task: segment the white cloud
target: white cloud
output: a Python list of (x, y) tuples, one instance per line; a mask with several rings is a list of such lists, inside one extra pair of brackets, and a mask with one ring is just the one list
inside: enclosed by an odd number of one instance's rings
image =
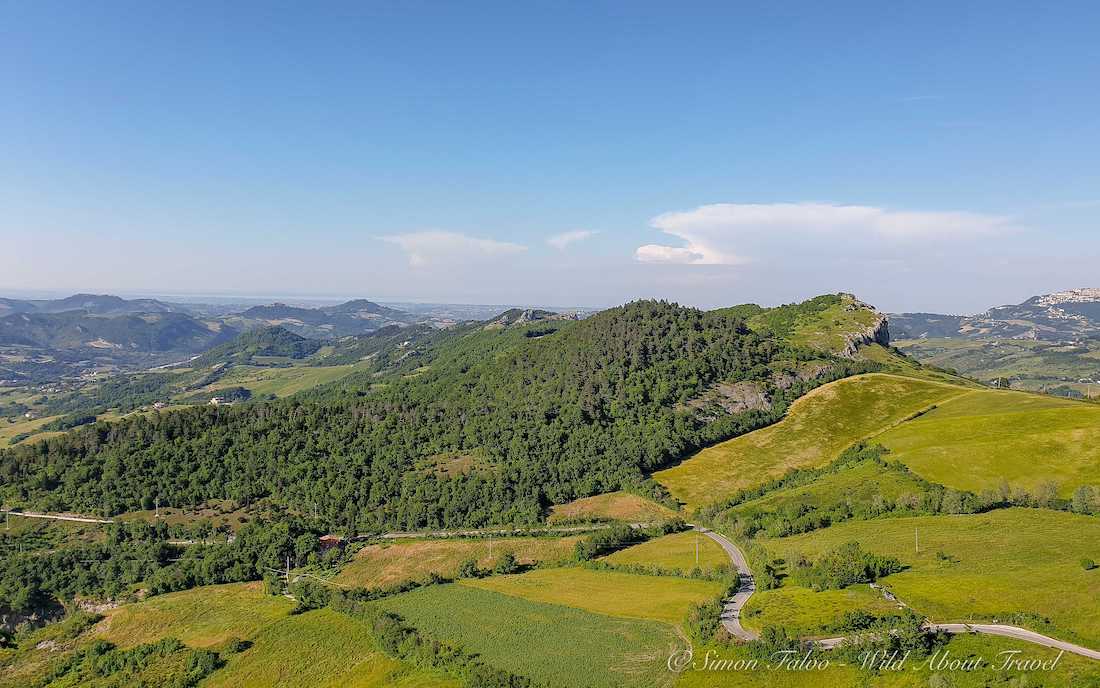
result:
[(553, 235), (546, 240), (547, 244), (559, 250), (563, 250), (571, 244), (585, 240), (593, 236), (596, 232), (588, 230), (575, 230)]
[(527, 247), (518, 244), (468, 236), (460, 233), (441, 231), (424, 231), (378, 237), (382, 240), (400, 247), (408, 254), (410, 265), (414, 267), (422, 267), (435, 264), (461, 262), (489, 257), (517, 254), (526, 251)]
[(791, 247), (818, 238), (840, 237), (844, 244), (884, 244), (892, 247), (909, 242), (937, 242), (998, 234), (1013, 229), (1010, 220), (1004, 217), (965, 212), (897, 211), (877, 207), (815, 203), (783, 203), (779, 204), (711, 204), (688, 211), (665, 213), (652, 219), (650, 225), (685, 243), (682, 247), (652, 244), (640, 246), (634, 254), (639, 262), (714, 265), (730, 265), (750, 262), (742, 253), (742, 248), (774, 243)]

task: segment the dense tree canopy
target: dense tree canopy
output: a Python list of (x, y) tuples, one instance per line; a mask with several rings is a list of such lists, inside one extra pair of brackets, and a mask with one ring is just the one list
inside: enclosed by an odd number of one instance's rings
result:
[[(521, 326), (494, 330), (470, 325), (431, 337), (419, 346), (396, 345), (386, 355), (399, 364), (388, 374), (367, 373), (295, 398), (226, 408), (199, 407), (83, 427), (64, 436), (0, 453), (3, 501), (46, 509), (112, 514), (151, 506), (154, 499), (173, 506), (195, 505), (211, 499), (231, 499), (246, 505), (267, 496), (300, 513), (315, 514), (331, 527), (358, 532), (388, 528), (442, 527), (535, 522), (548, 505), (615, 489), (646, 489), (646, 474), (698, 447), (773, 422), (785, 409), (785, 403), (822, 378), (782, 390), (771, 385), (774, 371), (790, 362), (822, 355), (794, 349), (775, 336), (754, 333), (734, 311), (703, 311), (647, 300), (608, 310), (581, 322), (538, 323), (537, 337)], [(774, 401), (770, 409), (703, 417), (684, 404), (717, 381), (757, 381)], [(433, 470), (433, 458), (458, 451), (477, 458), (459, 473)], [(851, 367), (834, 360), (832, 376), (851, 373)]]

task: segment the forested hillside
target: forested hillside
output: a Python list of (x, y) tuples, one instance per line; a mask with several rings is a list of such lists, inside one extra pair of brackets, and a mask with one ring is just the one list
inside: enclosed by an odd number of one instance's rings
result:
[[(821, 382), (853, 372), (857, 364), (793, 345), (773, 334), (753, 332), (734, 311), (705, 312), (662, 302), (635, 302), (578, 322), (562, 321), (501, 329), (460, 328), (429, 338), (421, 348), (394, 346), (395, 369), (386, 375), (364, 374), (296, 398), (229, 408), (200, 407), (94, 425), (30, 446), (20, 446), (0, 454), (1, 499), (8, 504), (109, 514), (150, 507), (156, 499), (179, 507), (228, 498), (244, 506), (266, 496), (300, 513), (315, 513), (334, 528), (359, 532), (383, 529), (537, 522), (549, 505), (616, 489), (643, 490), (660, 497), (661, 488), (646, 480), (647, 473), (705, 444), (774, 422), (790, 401)], [(688, 404), (717, 382), (752, 383), (769, 402), (765, 407), (724, 414)], [(475, 457), (458, 473), (433, 470), (435, 461), (459, 453)], [(792, 375), (806, 360), (818, 362), (814, 376)]]

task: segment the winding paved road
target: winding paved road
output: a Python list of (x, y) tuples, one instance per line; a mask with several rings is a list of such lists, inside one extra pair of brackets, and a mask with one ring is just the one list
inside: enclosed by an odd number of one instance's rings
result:
[[(720, 534), (705, 528), (692, 526), (723, 547), (739, 574), (740, 585), (734, 596), (726, 600), (722, 616), (722, 623), (730, 634), (742, 640), (755, 640), (759, 635), (741, 626), (740, 618), (741, 611), (755, 590), (755, 581), (743, 553), (731, 541)], [(1053, 638), (1020, 627), (998, 624), (947, 623), (943, 624), (928, 624), (929, 630), (955, 634), (978, 633), (1010, 638), (1068, 652), (1100, 661), (1100, 651)], [(817, 646), (826, 649), (834, 648), (846, 641), (844, 636), (814, 641)]]
[(739, 639), (749, 641), (757, 639), (760, 635), (743, 627), (740, 621), (741, 610), (755, 591), (755, 582), (747, 562), (741, 550), (729, 540), (720, 534), (705, 528), (693, 526), (694, 529), (704, 534), (722, 547), (730, 558), (739, 575), (739, 586), (734, 596), (725, 601), (721, 620), (723, 625), (730, 634)]

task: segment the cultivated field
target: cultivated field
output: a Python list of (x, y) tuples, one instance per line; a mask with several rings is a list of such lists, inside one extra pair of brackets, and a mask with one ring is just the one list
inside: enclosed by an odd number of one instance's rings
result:
[(667, 671), (667, 657), (683, 644), (668, 625), (650, 621), (616, 618), (556, 604), (539, 603), (466, 585), (445, 585), (426, 588), (381, 600), (379, 605), (399, 614), (410, 624), (434, 637), (459, 643), (468, 651), (476, 652), (487, 663), (554, 686), (639, 687), (670, 686), (675, 678)]
[(461, 581), (462, 586), (483, 589), (538, 602), (562, 605), (610, 616), (660, 621), (670, 624), (680, 624), (694, 605), (712, 599), (723, 591), (723, 584), (714, 582), (593, 570), (577, 567), (556, 569), (539, 569), (522, 574)]
[(796, 467), (814, 467), (827, 464), (855, 441), (875, 435), (917, 413), (967, 390), (956, 386), (887, 374), (872, 374), (848, 378), (822, 386), (796, 401), (782, 422), (707, 448), (674, 467), (654, 474), (654, 478), (691, 509), (728, 497), (739, 489), (750, 487), (779, 476)]
[(718, 569), (729, 570), (730, 564), (729, 557), (719, 545), (705, 535), (692, 531), (687, 531), (660, 537), (616, 552), (603, 558), (607, 562), (616, 564), (654, 566), (669, 570), (676, 569), (686, 572), (698, 567), (706, 572)]
[(344, 585), (370, 587), (379, 587), (404, 581), (422, 578), (433, 572), (446, 576), (453, 576), (463, 562), (475, 558), (481, 568), (490, 568), (504, 552), (512, 552), (521, 564), (531, 564), (543, 561), (558, 561), (572, 558), (579, 536), (562, 537), (493, 538), (481, 538), (406, 541), (368, 545), (358, 552), (353, 560), (342, 568), (335, 581)]
[(554, 524), (566, 521), (620, 521), (630, 523), (651, 522), (665, 520), (676, 516), (676, 512), (652, 501), (626, 492), (612, 492), (580, 499), (553, 507), (547, 521)]
[(232, 656), (226, 666), (217, 671), (201, 684), (205, 688), (295, 688), (306, 685), (317, 688), (457, 688), (459, 682), (420, 670), (388, 657), (377, 649), (367, 625), (348, 616), (326, 609), (322, 609), (282, 619), (266, 628), (256, 636), (251, 647), (239, 654)]
[(954, 488), (978, 491), (984, 488), (996, 488), (1003, 482), (1031, 490), (1045, 482), (1052, 481), (1058, 484), (1060, 495), (1068, 497), (1079, 484), (1100, 485), (1100, 406), (1021, 392), (982, 390), (970, 392), (942, 403), (929, 413), (888, 430), (876, 439), (894, 452), (891, 457), (901, 461), (925, 478)]
[(1016, 508), (973, 515), (896, 518), (846, 522), (803, 535), (762, 541), (768, 551), (791, 562), (804, 554), (811, 559), (842, 544), (855, 541), (871, 552), (893, 556), (910, 568), (882, 580), (902, 601), (938, 622), (996, 619), (1092, 647), (1100, 647), (1100, 619), (1097, 603), (1100, 598), (1100, 569), (1085, 571), (1081, 565), (1082, 558), (1100, 559), (1100, 518), (1045, 510)]

